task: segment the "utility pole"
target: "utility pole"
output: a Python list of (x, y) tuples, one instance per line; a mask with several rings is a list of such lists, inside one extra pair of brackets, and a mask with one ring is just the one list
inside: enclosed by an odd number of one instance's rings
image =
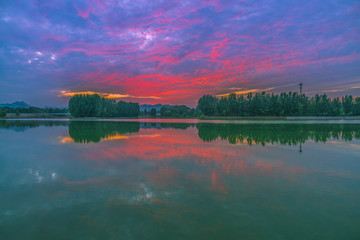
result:
[(303, 83), (301, 83), (303, 82), (299, 83), (300, 90), (300, 94), (302, 94), (302, 91)]

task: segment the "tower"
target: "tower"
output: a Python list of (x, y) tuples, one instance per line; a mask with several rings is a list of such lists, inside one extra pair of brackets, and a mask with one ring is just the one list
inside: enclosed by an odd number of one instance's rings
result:
[(300, 90), (300, 94), (302, 94), (302, 91), (303, 83), (301, 83), (303, 82), (299, 83)]

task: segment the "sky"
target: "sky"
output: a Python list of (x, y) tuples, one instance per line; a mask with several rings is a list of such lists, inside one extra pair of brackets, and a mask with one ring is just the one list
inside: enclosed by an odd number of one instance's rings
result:
[(0, 103), (23, 101), (36, 106), (66, 106), (70, 97), (77, 93), (98, 93), (104, 97), (143, 103), (184, 104), (194, 107), (201, 96), (207, 94), (222, 96), (232, 92), (243, 94), (262, 91), (278, 93), (285, 91), (298, 91), (300, 82), (304, 84), (303, 91), (310, 96), (316, 93), (327, 93), (331, 98), (349, 94), (360, 96), (360, 2), (356, 0), (322, 0), (300, 1), (284, 0), (234, 1), (230, 0), (190, 1), (166, 0), (125, 0), (121, 1), (89, 0), (78, 1), (70, 0), (43, 1), (39, 0), (0, 0)]

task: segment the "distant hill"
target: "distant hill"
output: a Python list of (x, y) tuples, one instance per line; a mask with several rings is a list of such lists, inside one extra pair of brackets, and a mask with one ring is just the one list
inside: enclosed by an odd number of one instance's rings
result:
[(7, 104), (0, 104), (0, 107), (18, 108), (27, 108), (31, 107), (30, 105), (22, 101), (18, 101), (14, 102), (10, 104), (6, 103)]
[(153, 108), (154, 108), (158, 111), (161, 111), (159, 110), (163, 107), (168, 108), (172, 106), (173, 105), (165, 104), (166, 105), (161, 104), (157, 104), (153, 105), (149, 104), (144, 104), (140, 105), (140, 110), (143, 111), (144, 111), (145, 108), (148, 112), (149, 111)]
[[(31, 107), (35, 107), (28, 104), (23, 101), (15, 101), (17, 102), (2, 104), (0, 104), (0, 108), (4, 107), (13, 108), (26, 108), (26, 109)], [(45, 108), (52, 109), (65, 109), (68, 107), (57, 107), (45, 106), (43, 107), (38, 107), (36, 108), (47, 109)]]

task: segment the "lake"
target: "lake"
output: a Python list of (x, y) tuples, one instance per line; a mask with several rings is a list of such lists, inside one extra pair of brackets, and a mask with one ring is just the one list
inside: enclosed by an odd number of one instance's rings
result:
[(0, 237), (4, 239), (210, 239), (360, 239), (360, 121), (259, 121), (233, 122), (229, 121), (161, 120), (82, 121), (48, 121), (0, 120)]

